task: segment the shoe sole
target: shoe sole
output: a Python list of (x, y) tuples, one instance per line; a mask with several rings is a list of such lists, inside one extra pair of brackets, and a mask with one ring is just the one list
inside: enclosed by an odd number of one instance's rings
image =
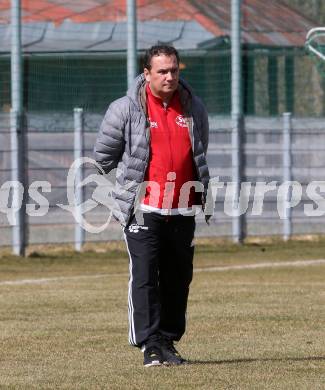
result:
[(145, 364), (144, 363), (144, 367), (160, 366), (163, 364), (159, 361), (153, 361), (153, 362)]

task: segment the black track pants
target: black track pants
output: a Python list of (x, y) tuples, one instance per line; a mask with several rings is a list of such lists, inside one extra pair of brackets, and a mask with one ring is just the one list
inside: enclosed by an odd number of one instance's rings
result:
[(134, 216), (124, 231), (130, 261), (129, 265), (130, 273), (128, 297), (129, 321), (129, 343), (139, 347), (146, 341), (159, 333), (168, 336), (177, 342), (185, 332), (186, 320), (186, 311), (189, 288), (193, 273), (193, 261), (194, 247), (192, 243), (195, 229), (195, 219), (191, 216), (163, 216), (156, 213), (144, 213), (144, 225), (138, 225)]

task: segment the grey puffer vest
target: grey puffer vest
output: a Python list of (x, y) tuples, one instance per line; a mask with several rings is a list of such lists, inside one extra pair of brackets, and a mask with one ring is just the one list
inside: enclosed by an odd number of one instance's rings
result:
[[(146, 99), (145, 86), (146, 82), (143, 73), (136, 78), (133, 85), (125, 96), (111, 103), (106, 113), (100, 128), (94, 150), (96, 160), (106, 174), (117, 167), (116, 188), (113, 195), (119, 210), (114, 211), (115, 218), (120, 221), (123, 226), (127, 225), (133, 213), (137, 192), (144, 179), (149, 159), (150, 149), (150, 128), (146, 113)], [(200, 99), (194, 95), (186, 82), (180, 78), (179, 86), (180, 98), (184, 116), (188, 125), (197, 175), (204, 187), (202, 195), (202, 206), (204, 207), (209, 180), (209, 173), (206, 159), (209, 131), (208, 118), (206, 110)]]

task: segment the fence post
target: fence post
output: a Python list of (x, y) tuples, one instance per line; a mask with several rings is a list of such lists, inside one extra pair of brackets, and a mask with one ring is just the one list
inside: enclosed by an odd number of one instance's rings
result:
[[(234, 184), (234, 204), (238, 205), (238, 210), (240, 210), (240, 203), (241, 199), (240, 194), (244, 168), (243, 151), (243, 141), (245, 128), (244, 121), (244, 117), (241, 115), (235, 116), (233, 114), (232, 123), (232, 180)], [(246, 235), (245, 222), (245, 214), (241, 215), (235, 216), (232, 217), (232, 238), (234, 243), (242, 243), (244, 240)]]
[(137, 74), (137, 5), (136, 0), (127, 0), (127, 84), (129, 88), (133, 82)]
[(23, 99), (22, 62), (23, 62), (22, 55), (21, 32), (21, 0), (11, 0), (11, 108), (17, 112), (18, 116), (22, 115), (23, 107)]
[(14, 254), (20, 256), (25, 256), (26, 242), (25, 198), (26, 194), (24, 194), (25, 187), (24, 166), (24, 157), (25, 153), (23, 140), (22, 121), (21, 115), (15, 110), (11, 109), (10, 114), (10, 132), (11, 154), (11, 180), (13, 184), (12, 201), (11, 210), (12, 208), (12, 249)]
[[(241, 0), (231, 0), (231, 58), (232, 76), (231, 93), (232, 107), (231, 111), (232, 121), (232, 180), (234, 183), (235, 188), (234, 200), (239, 208), (240, 193), (242, 178), (243, 166), (242, 149), (243, 133), (244, 129), (243, 122), (242, 100), (241, 55)], [(242, 242), (245, 236), (244, 227), (245, 215), (240, 215), (232, 218), (232, 234), (233, 242), (238, 243)]]
[[(74, 108), (74, 161), (82, 157), (83, 157), (84, 149), (84, 117), (82, 108)], [(83, 187), (79, 185), (83, 179), (83, 170), (82, 165), (75, 174), (75, 189), (76, 207), (77, 221), (81, 221), (82, 217), (82, 209), (80, 206), (84, 201), (84, 191)], [(85, 233), (80, 223), (77, 222), (75, 225), (75, 251), (81, 251), (85, 238)]]
[[(291, 181), (292, 177), (292, 170), (291, 147), (292, 113), (284, 113), (283, 116), (283, 181), (287, 182)], [(288, 191), (287, 196), (288, 197), (283, 199), (284, 205), (283, 204), (284, 209), (283, 230), (283, 239), (286, 241), (291, 237), (292, 233), (292, 215), (291, 208), (287, 208), (285, 205), (289, 200), (290, 195)]]
[(25, 256), (26, 238), (25, 209), (25, 204), (26, 194), (21, 195), (21, 186), (25, 187), (24, 166), (24, 155), (25, 155), (22, 123), (23, 113), (22, 82), (22, 59), (21, 36), (21, 0), (11, 0), (11, 101), (10, 124), (11, 154), (11, 179), (14, 183), (12, 197), (12, 215), (13, 219), (12, 236), (12, 248), (15, 255)]

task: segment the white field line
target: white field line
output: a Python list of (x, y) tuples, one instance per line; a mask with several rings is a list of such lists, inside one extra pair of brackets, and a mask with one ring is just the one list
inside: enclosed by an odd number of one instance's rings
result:
[(297, 267), (315, 265), (321, 265), (325, 264), (325, 259), (321, 259), (317, 260), (305, 260), (297, 261), (275, 262), (269, 262), (250, 264), (224, 266), (208, 267), (196, 268), (194, 272), (221, 272), (233, 270), (253, 269), (264, 268), (288, 267)]
[(51, 282), (70, 280), (78, 280), (85, 279), (100, 278), (110, 276), (123, 275), (127, 275), (126, 274), (119, 274), (104, 274), (82, 275), (70, 276), (54, 277), (50, 278), (28, 279), (24, 279), (8, 281), (4, 281), (0, 282), (0, 286), (11, 285), (16, 285), (37, 284), (45, 284)]
[[(222, 272), (234, 270), (257, 269), (267, 268), (290, 267), (302, 267), (316, 265), (325, 265), (325, 259), (319, 259), (317, 260), (305, 260), (297, 261), (275, 262), (269, 262), (250, 264), (223, 266), (209, 267), (195, 268), (193, 272)], [(99, 278), (117, 276), (127, 276), (127, 273), (109, 273), (104, 274), (82, 275), (70, 276), (66, 276), (49, 278), (29, 279), (23, 279), (7, 281), (1, 281), (0, 286), (18, 285), (39, 284), (44, 284), (52, 282), (70, 280), (94, 279)]]

